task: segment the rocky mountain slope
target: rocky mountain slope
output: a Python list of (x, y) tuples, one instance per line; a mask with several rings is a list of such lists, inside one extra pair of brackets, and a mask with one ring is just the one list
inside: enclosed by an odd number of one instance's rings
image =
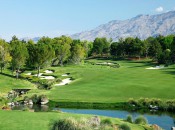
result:
[(116, 20), (110, 21), (109, 23), (101, 25), (98, 27), (92, 30), (79, 33), (70, 36), (74, 39), (88, 40), (92, 41), (97, 37), (103, 37), (112, 38), (114, 42), (115, 40), (116, 42), (119, 38), (134, 37), (138, 37), (142, 39), (144, 39), (150, 36), (155, 36), (160, 34), (162, 35), (175, 34), (175, 11), (171, 11), (166, 13), (154, 15), (139, 15), (133, 18), (122, 21)]

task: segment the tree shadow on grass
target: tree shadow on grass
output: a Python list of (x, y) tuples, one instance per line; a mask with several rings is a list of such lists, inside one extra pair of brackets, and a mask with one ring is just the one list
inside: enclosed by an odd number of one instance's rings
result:
[(175, 71), (162, 71), (167, 74), (175, 75)]
[[(139, 65), (134, 65), (129, 67), (129, 68), (133, 68), (144, 67), (154, 67), (158, 64), (156, 64), (152, 62), (145, 62), (139, 61), (141, 62), (134, 61), (136, 62), (130, 62), (130, 64), (135, 63), (137, 64), (138, 62)], [(139, 63), (140, 63), (141, 64), (139, 64)]]
[(15, 78), (15, 76), (8, 74), (4, 73), (0, 73), (0, 75), (7, 76), (8, 77)]
[(162, 69), (162, 73), (171, 74), (171, 75), (175, 75), (175, 67), (164, 67), (166, 68)]

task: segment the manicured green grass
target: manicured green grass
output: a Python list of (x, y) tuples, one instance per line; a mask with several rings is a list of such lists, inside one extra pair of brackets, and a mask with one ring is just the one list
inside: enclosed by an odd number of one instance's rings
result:
[[(78, 120), (79, 120), (82, 118), (89, 118), (93, 117), (90, 115), (72, 114), (66, 113), (48, 112), (32, 112), (14, 111), (4, 111), (0, 110), (0, 129), (3, 130), (49, 130), (49, 124), (51, 121), (52, 120), (56, 120), (61, 118), (65, 118), (72, 117)], [(143, 130), (145, 129), (141, 126), (128, 123), (127, 123), (132, 129), (133, 130)], [(109, 118), (114, 124), (118, 125), (123, 123), (125, 122), (121, 120), (116, 118)], [(101, 119), (106, 119), (106, 117), (101, 117)]]
[[(95, 102), (108, 103), (123, 102), (128, 101), (129, 98), (133, 98), (137, 99), (141, 97), (148, 98), (159, 98), (164, 100), (171, 99), (175, 99), (175, 86), (174, 88), (175, 82), (175, 65), (172, 65), (167, 68), (162, 69), (158, 70), (150, 70), (144, 69), (148, 67), (157, 66), (149, 61), (141, 61), (115, 61), (109, 61), (107, 62), (113, 62), (118, 63), (122, 66), (119, 68), (111, 68), (108, 66), (93, 65), (89, 64), (81, 65), (69, 65), (62, 67), (52, 67), (49, 69), (53, 69), (56, 71), (51, 75), (55, 75), (61, 78), (67, 78), (60, 76), (65, 73), (70, 73), (69, 77), (73, 77), (75, 80), (68, 85), (56, 87), (54, 87), (50, 90), (37, 90), (35, 86), (27, 81), (21, 80), (17, 80), (13, 78), (6, 76), (0, 74), (0, 88), (1, 86), (0, 92), (3, 93), (8, 91), (12, 88), (34, 88), (29, 93), (29, 97), (35, 93), (39, 95), (42, 94), (46, 94), (52, 100), (58, 102)], [(106, 62), (106, 60), (87, 60), (90, 62)]]
[[(60, 87), (55, 87), (51, 90), (48, 93), (49, 98), (54, 101), (77, 102), (101, 102), (106, 103), (121, 102), (126, 101), (130, 98), (135, 98), (137, 99), (141, 97), (150, 98), (171, 99), (175, 98), (175, 86), (174, 88), (175, 82), (175, 65), (170, 66), (167, 68), (159, 70), (150, 70), (144, 69), (148, 67), (156, 66), (149, 62), (120, 61), (113, 61), (118, 63), (122, 66), (119, 68), (110, 68), (106, 66), (88, 65), (76, 66), (54, 67), (52, 68), (56, 70), (55, 74), (56, 73), (60, 75), (70, 71), (72, 78), (73, 76), (76, 80), (69, 85), (64, 86)], [(90, 60), (94, 62), (100, 62), (95, 60)]]

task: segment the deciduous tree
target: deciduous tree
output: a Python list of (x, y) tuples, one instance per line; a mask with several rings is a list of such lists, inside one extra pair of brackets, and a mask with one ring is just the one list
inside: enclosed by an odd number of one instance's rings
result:
[(16, 76), (18, 79), (20, 69), (25, 63), (28, 56), (28, 53), (26, 45), (16, 38), (16, 36), (14, 36), (10, 42), (11, 50), (10, 52), (12, 57), (12, 66), (13, 70), (16, 70)]
[(8, 42), (7, 44), (5, 41), (6, 40), (0, 39), (0, 62), (1, 74), (2, 72), (2, 71), (6, 64), (11, 61), (11, 56), (10, 55)]

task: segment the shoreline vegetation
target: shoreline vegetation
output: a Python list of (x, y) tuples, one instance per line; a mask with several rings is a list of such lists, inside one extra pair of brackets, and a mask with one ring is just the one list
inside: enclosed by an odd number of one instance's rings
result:
[(140, 99), (133, 100), (135, 99), (129, 99), (128, 102), (123, 102), (109, 103), (91, 102), (68, 102), (64, 101), (60, 102), (51, 101), (49, 102), (49, 106), (59, 108), (74, 108), (81, 109), (79, 108), (86, 109), (106, 109), (123, 110), (132, 110), (136, 111), (138, 110), (142, 111), (143, 110), (148, 111), (153, 110), (161, 112), (174, 112), (175, 110), (175, 101), (173, 100), (164, 100), (156, 99), (140, 98)]

